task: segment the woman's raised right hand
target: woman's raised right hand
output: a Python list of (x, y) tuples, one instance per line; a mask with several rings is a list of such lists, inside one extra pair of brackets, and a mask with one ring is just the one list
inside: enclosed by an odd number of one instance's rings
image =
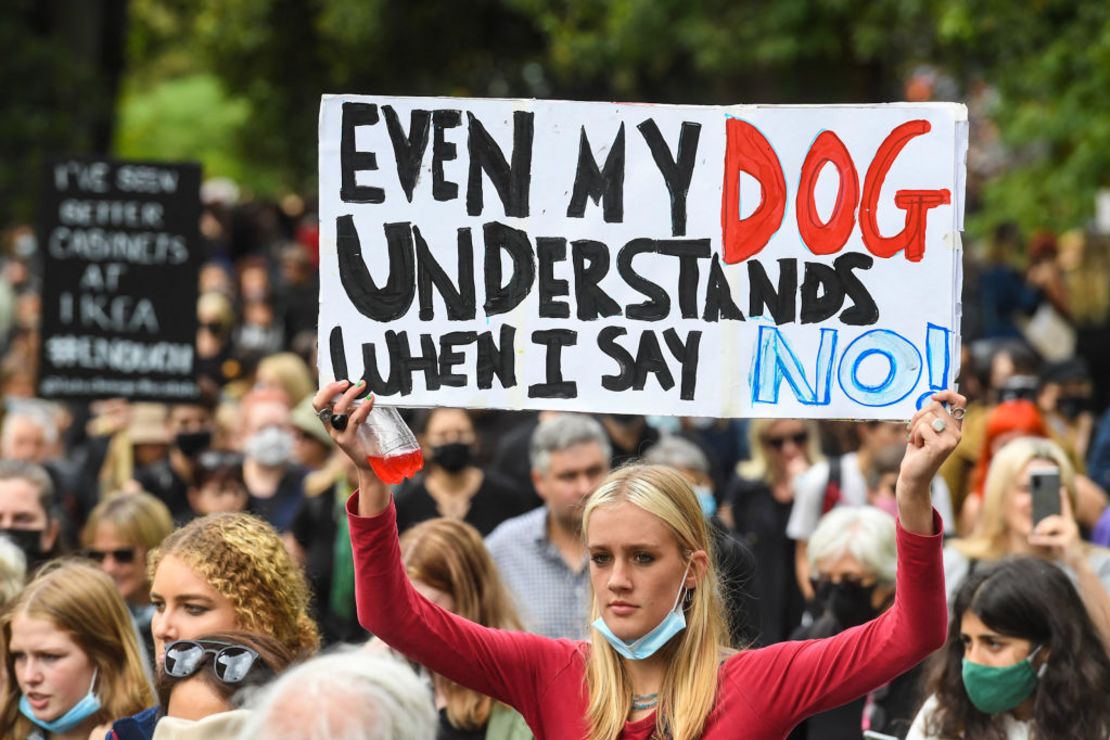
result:
[(356, 408), (352, 409), (355, 400), (362, 387), (364, 380), (355, 385), (346, 379), (324, 385), (313, 398), (313, 407), (319, 417), (323, 409), (330, 409), (332, 415), (348, 415), (348, 422), (345, 429), (339, 431), (329, 419), (321, 417), (321, 421), (333, 440), (354, 463), (361, 470), (370, 470), (369, 463), (358, 440), (358, 427), (368, 416), (373, 405), (373, 398), (369, 397)]
[(355, 399), (363, 389), (364, 380), (354, 385), (345, 379), (324, 385), (313, 398), (313, 407), (319, 415), (326, 408), (330, 408), (332, 415), (345, 414), (349, 416), (345, 429), (337, 429), (329, 419), (320, 418), (330, 436), (355, 466), (358, 474), (359, 496), (358, 509), (361, 516), (375, 516), (388, 507), (391, 494), (390, 489), (379, 480), (373, 470), (358, 438), (358, 429), (366, 420), (374, 404), (374, 396), (369, 396), (354, 408)]

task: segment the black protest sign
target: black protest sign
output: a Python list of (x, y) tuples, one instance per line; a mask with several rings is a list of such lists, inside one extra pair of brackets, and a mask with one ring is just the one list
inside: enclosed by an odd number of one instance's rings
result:
[(197, 282), (200, 260), (198, 244), (200, 165), (69, 159), (48, 164), (39, 217), (39, 245), (44, 258), (39, 396), (57, 399), (92, 399), (110, 397), (166, 401), (186, 400), (196, 397), (195, 360)]

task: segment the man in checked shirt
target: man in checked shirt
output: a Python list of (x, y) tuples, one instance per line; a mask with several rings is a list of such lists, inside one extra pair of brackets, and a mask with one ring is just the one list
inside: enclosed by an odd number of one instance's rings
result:
[(588, 622), (588, 558), (580, 533), (582, 510), (585, 501), (610, 471), (611, 445), (601, 425), (587, 415), (561, 414), (540, 424), (535, 430), (530, 445), (531, 473), (536, 492), (545, 502), (544, 506), (504, 522), (487, 537), (486, 543), (509, 589), (513, 594), (527, 630), (553, 638), (585, 639)]

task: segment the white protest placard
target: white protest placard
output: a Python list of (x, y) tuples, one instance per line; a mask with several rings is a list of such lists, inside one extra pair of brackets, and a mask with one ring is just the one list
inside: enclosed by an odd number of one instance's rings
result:
[(860, 106), (676, 106), (523, 100), (349, 96), (324, 96), (320, 116), (320, 272), (319, 361), (321, 380), (363, 377), (374, 394), (388, 404), (703, 416), (906, 419), (933, 390), (952, 386), (958, 369), (966, 109), (954, 103)]

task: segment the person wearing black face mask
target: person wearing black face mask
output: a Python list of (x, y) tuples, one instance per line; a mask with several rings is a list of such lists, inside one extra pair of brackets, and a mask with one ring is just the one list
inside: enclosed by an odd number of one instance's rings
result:
[(1085, 460), (1091, 445), (1095, 422), (1093, 401), (1094, 389), (1087, 363), (1082, 358), (1074, 357), (1067, 360), (1049, 364), (1042, 371), (1036, 400), (1054, 437), (1067, 449), (1073, 450), (1077, 460)]
[(177, 525), (187, 522), (193, 515), (188, 500), (188, 489), (196, 483), (197, 461), (200, 454), (211, 446), (213, 421), (211, 404), (205, 400), (195, 403), (177, 404), (170, 407), (165, 422), (167, 439), (171, 442), (165, 457), (136, 471), (135, 478), (144, 490), (153, 494), (168, 506)]
[(32, 463), (13, 460), (0, 460), (0, 536), (11, 541), (24, 553), (28, 573), (32, 573), (36, 567), (52, 557), (58, 542), (59, 524), (55, 509), (54, 492), (50, 477), (43, 468)]
[(400, 531), (427, 519), (444, 516), (465, 521), (473, 526), (484, 536), (505, 520), (523, 513), (531, 507), (531, 502), (515, 490), (512, 482), (495, 472), (479, 467), (474, 460), (475, 430), (469, 414), (463, 409), (437, 408), (429, 411), (417, 424), (417, 432), (423, 447), (426, 464), (422, 474), (406, 482), (395, 497)]
[[(821, 613), (810, 623), (796, 630), (791, 639), (811, 639), (831, 636), (876, 618), (893, 603), (897, 556), (895, 520), (888, 512), (872, 506), (836, 507), (822, 518), (810, 539), (807, 553), (813, 586)], [(790, 735), (790, 740), (859, 740), (864, 729), (904, 738), (920, 700), (919, 690), (921, 666), (917, 666), (863, 698), (809, 718)]]

